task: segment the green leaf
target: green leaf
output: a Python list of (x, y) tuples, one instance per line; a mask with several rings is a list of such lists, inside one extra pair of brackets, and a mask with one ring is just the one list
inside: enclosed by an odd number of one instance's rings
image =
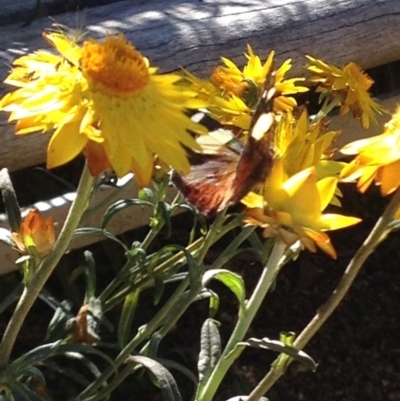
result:
[(163, 396), (166, 401), (182, 401), (181, 396), (176, 383), (171, 373), (160, 363), (155, 360), (145, 356), (136, 355), (128, 357), (126, 361), (127, 363), (138, 364), (142, 365), (152, 373), (157, 380), (161, 391)]
[(170, 238), (172, 229), (171, 218), (171, 208), (169, 204), (165, 202), (158, 202), (157, 207), (157, 217), (159, 217), (159, 220), (163, 222), (165, 224), (166, 232), (166, 238)]
[[(174, 252), (179, 251), (183, 253), (187, 263), (188, 267), (189, 274), (191, 285), (197, 282), (199, 271), (195, 260), (189, 251), (184, 247), (180, 245), (175, 244), (173, 245), (168, 245), (164, 247), (157, 252), (151, 257), (148, 270), (149, 270), (149, 274), (155, 269), (162, 257), (170, 255)], [(176, 265), (180, 262), (176, 260), (175, 265)]]
[(84, 267), (85, 267), (84, 272), (86, 276), (86, 286), (85, 301), (83, 302), (87, 303), (90, 299), (94, 298), (96, 289), (96, 277), (95, 262), (92, 254), (90, 251), (86, 250), (85, 252), (84, 250), (84, 256), (85, 260)]
[(125, 347), (128, 342), (131, 331), (131, 327), (134, 315), (135, 310), (139, 299), (140, 291), (136, 290), (130, 293), (125, 299), (120, 318), (118, 328), (118, 343), (121, 349)]
[(219, 308), (220, 302), (219, 296), (214, 291), (208, 290), (209, 291), (211, 295), (209, 301), (209, 317), (212, 318), (215, 316)]
[(165, 286), (165, 284), (164, 280), (160, 277), (158, 276), (154, 276), (154, 295), (153, 304), (156, 305), (159, 303), (163, 294)]
[(205, 382), (206, 383), (212, 372), (214, 368), (218, 362), (221, 356), (221, 341), (218, 329), (218, 325), (216, 321), (212, 319), (206, 319), (202, 326), (201, 333), (201, 347), (199, 355), (198, 363), (199, 381), (199, 387), (198, 391), (202, 391), (201, 390)]
[(0, 191), (1, 191), (10, 229), (11, 232), (19, 232), (22, 220), (20, 208), (9, 174), (7, 169), (3, 168), (0, 172)]
[(45, 337), (45, 342), (57, 340), (64, 337), (67, 329), (67, 324), (68, 320), (74, 317), (71, 311), (72, 309), (72, 303), (67, 300), (63, 300), (56, 309), (47, 329)]
[(32, 378), (36, 380), (43, 385), (46, 385), (46, 381), (44, 376), (43, 373), (37, 368), (32, 366), (30, 367), (24, 371), (24, 375), (28, 378)]
[(63, 355), (70, 353), (87, 353), (96, 355), (107, 361), (111, 366), (115, 367), (114, 362), (106, 354), (91, 346), (75, 343), (71, 343), (63, 344), (61, 340), (52, 343), (39, 346), (23, 355), (11, 363), (7, 368), (7, 372), (10, 376), (15, 377), (22, 374), (29, 367), (43, 362), (47, 359), (54, 356)]
[(87, 227), (82, 227), (84, 228), (79, 228), (74, 231), (74, 237), (88, 236), (92, 236), (105, 238), (113, 241), (120, 245), (124, 250), (125, 252), (129, 251), (129, 249), (125, 244), (112, 234), (106, 230), (101, 228)]
[(128, 207), (135, 206), (148, 206), (152, 208), (154, 207), (152, 203), (147, 200), (143, 199), (144, 200), (138, 199), (122, 199), (124, 200), (120, 200), (109, 206), (104, 215), (101, 224), (101, 229), (105, 229), (112, 217), (114, 216), (121, 211)]
[(29, 388), (26, 384), (20, 383), (15, 383), (12, 387), (14, 397), (15, 401), (20, 401), (24, 400), (29, 401), (46, 401), (40, 395)]
[(172, 369), (176, 370), (185, 376), (191, 381), (193, 382), (194, 386), (197, 386), (198, 382), (196, 377), (191, 370), (180, 364), (174, 361), (172, 361), (168, 359), (161, 358), (157, 358), (157, 361), (161, 363), (162, 365), (171, 370)]
[(240, 309), (244, 307), (245, 295), (245, 291), (244, 282), (241, 276), (230, 271), (225, 269), (214, 269), (206, 272), (203, 277), (203, 285), (206, 286), (211, 279), (216, 279), (220, 281), (230, 289), (234, 293), (238, 300), (240, 305)]
[(100, 339), (97, 333), (99, 332), (99, 328), (102, 318), (102, 308), (101, 299), (93, 297), (88, 301), (88, 309), (86, 318), (87, 322), (87, 331), (89, 335), (99, 341)]
[(246, 342), (238, 343), (255, 348), (262, 349), (266, 349), (278, 352), (287, 355), (293, 359), (298, 361), (313, 371), (315, 371), (317, 367), (317, 363), (307, 354), (304, 351), (296, 349), (295, 347), (284, 342), (276, 340), (271, 340), (267, 338), (258, 339), (254, 338), (249, 338)]

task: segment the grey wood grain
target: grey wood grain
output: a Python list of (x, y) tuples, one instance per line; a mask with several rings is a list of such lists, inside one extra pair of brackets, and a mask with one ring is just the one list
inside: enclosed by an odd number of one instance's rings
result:
[[(293, 73), (299, 73), (305, 63), (304, 54), (310, 54), (341, 66), (351, 60), (366, 68), (370, 68), (400, 59), (400, 42), (398, 38), (400, 23), (400, 0), (203, 0), (185, 0), (136, 1), (130, 0), (89, 9), (84, 14), (86, 28), (96, 37), (101, 37), (108, 32), (122, 32), (163, 71), (172, 71), (181, 65), (202, 76), (208, 75), (221, 56), (229, 57), (240, 64), (244, 63), (243, 53), (247, 43), (251, 44), (256, 52), (265, 57), (271, 49), (275, 50), (279, 61), (291, 57), (294, 61)], [(13, 59), (19, 55), (46, 46), (40, 33), (52, 23), (47, 17), (35, 21), (27, 29), (16, 25), (0, 26), (0, 77), (4, 77)], [(39, 135), (16, 139), (2, 118), (0, 122), (1, 145), (0, 152), (0, 167), (7, 166), (12, 171), (44, 161), (47, 136)], [(60, 22), (73, 27), (79, 19), (75, 15), (67, 14), (56, 18)]]

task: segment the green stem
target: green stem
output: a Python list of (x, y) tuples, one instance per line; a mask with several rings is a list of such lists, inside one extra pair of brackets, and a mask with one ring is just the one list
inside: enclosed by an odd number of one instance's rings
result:
[[(104, 307), (105, 303), (118, 288), (122, 284), (126, 284), (129, 279), (131, 274), (129, 271), (134, 265), (135, 267), (135, 262), (129, 259), (121, 269), (116, 276), (108, 285), (103, 291), (99, 297), (102, 303), (103, 307), (103, 312), (105, 312)], [(145, 251), (157, 235), (161, 228), (161, 225), (159, 229), (152, 228), (148, 233), (141, 245), (142, 250), (143, 248)], [(130, 292), (132, 289), (131, 285), (130, 287), (125, 287), (126, 291)]]
[[(161, 329), (157, 333), (158, 338), (161, 339), (167, 334), (176, 323), (175, 316), (178, 315), (182, 315), (187, 308), (187, 306), (191, 304), (195, 297), (196, 297), (203, 287), (199, 281), (194, 287), (190, 289), (190, 291), (185, 300), (185, 302), (176, 303), (175, 310), (170, 310), (172, 311), (168, 314), (174, 318), (168, 320), (163, 324)], [(255, 227), (246, 227), (234, 240), (212, 266), (213, 269), (217, 269), (225, 263), (234, 256), (236, 250), (247, 238), (250, 234), (254, 231)], [(141, 351), (141, 354), (148, 349), (150, 344), (149, 341)], [(170, 304), (174, 306), (174, 303)]]
[(215, 394), (220, 384), (228, 370), (238, 356), (236, 353), (232, 352), (240, 341), (242, 341), (252, 322), (260, 306), (274, 281), (282, 263), (282, 258), (287, 247), (280, 239), (276, 239), (272, 252), (251, 297), (246, 304), (242, 313), (239, 313), (239, 318), (235, 328), (222, 355), (204, 387), (200, 391), (196, 401), (209, 401), (213, 400)]
[[(154, 283), (154, 278), (147, 275), (135, 279), (131, 285), (123, 288), (116, 294), (112, 295), (111, 291), (118, 287), (116, 285), (111, 288), (107, 287), (105, 291), (98, 297), (102, 300), (103, 306), (103, 311), (107, 311), (111, 309), (119, 303), (131, 292), (139, 288), (141, 291), (152, 286)], [(172, 256), (165, 261), (156, 266), (153, 272), (154, 275), (167, 271), (185, 257), (184, 252), (178, 252), (177, 254)], [(187, 249), (190, 253), (195, 254), (202, 245), (205, 238), (201, 237), (188, 246)]]
[(227, 232), (222, 229), (223, 224), (225, 220), (225, 210), (217, 215), (215, 219), (206, 236), (203, 244), (200, 250), (197, 262), (200, 266), (202, 264), (205, 257), (208, 251), (215, 241), (221, 237), (221, 232)]
[(254, 226), (250, 226), (243, 228), (241, 231), (228, 246), (220, 255), (212, 265), (212, 269), (218, 269), (234, 257), (239, 250), (239, 246), (253, 233), (256, 227)]
[(151, 244), (163, 227), (164, 227), (165, 223), (163, 222), (162, 222), (156, 226), (151, 228), (144, 239), (141, 245), (142, 249), (147, 250), (147, 249)]
[[(171, 316), (167, 323), (168, 327), (172, 327), (179, 319), (191, 303), (202, 289), (201, 282), (199, 282), (190, 289), (188, 296), (184, 302), (177, 302), (178, 294), (180, 297), (187, 286), (189, 279), (185, 279), (179, 286), (172, 297), (173, 299), (168, 301), (156, 316), (138, 332), (134, 338), (129, 342), (116, 358), (113, 365), (108, 368), (92, 383), (79, 395), (78, 400), (86, 400), (92, 396), (105, 382), (115, 372), (115, 368), (120, 366), (139, 344), (150, 337), (160, 326), (167, 316)], [(220, 212), (217, 216), (212, 226), (206, 236), (199, 251), (199, 255), (197, 259), (198, 268), (201, 269), (204, 258), (208, 250), (215, 241), (215, 237), (218, 235), (225, 220), (225, 214)], [(198, 277), (203, 276), (199, 270)]]
[[(382, 215), (379, 219), (367, 238), (351, 260), (342, 277), (338, 285), (331, 295), (327, 302), (321, 307), (313, 318), (294, 342), (294, 346), (298, 349), (303, 349), (310, 340), (319, 330), (341, 302), (349, 290), (354, 280), (367, 258), (373, 253), (376, 248), (387, 236), (390, 232), (389, 225), (393, 221), (393, 217), (400, 205), (400, 189), (398, 189)], [(277, 369), (272, 368), (269, 372), (251, 393), (246, 401), (258, 401), (273, 385), (284, 373), (285, 369), (293, 359), (289, 359), (286, 365)]]
[(323, 105), (316, 116), (314, 118), (312, 123), (316, 123), (322, 119), (328, 116), (329, 113), (336, 107), (340, 106), (343, 100), (344, 100), (342, 95), (338, 95), (331, 99), (328, 96), (326, 97)]
[(77, 191), (76, 198), (72, 204), (63, 227), (51, 253), (44, 258), (36, 273), (27, 284), (17, 305), (3, 336), (2, 342), (0, 346), (0, 368), (5, 368), (7, 364), (17, 336), (28, 313), (41, 291), (47, 280), (66, 251), (72, 238), (73, 234), (79, 223), (82, 215), (87, 207), (95, 179), (91, 176), (87, 167), (85, 165)]

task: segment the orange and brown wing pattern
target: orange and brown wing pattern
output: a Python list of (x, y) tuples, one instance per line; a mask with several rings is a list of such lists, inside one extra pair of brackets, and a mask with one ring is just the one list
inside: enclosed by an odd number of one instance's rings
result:
[[(275, 122), (272, 106), (275, 89), (270, 87), (268, 83), (264, 89), (254, 113), (248, 138), (243, 148), (240, 148), (238, 152), (227, 144), (219, 147), (217, 152), (212, 154), (189, 152), (189, 158), (191, 165), (191, 171), (186, 176), (173, 173), (172, 181), (188, 202), (195, 206), (204, 216), (210, 216), (238, 202), (258, 183), (264, 181), (271, 169), (274, 155), (271, 144)], [(199, 121), (208, 127), (211, 118), (207, 116), (204, 121)], [(215, 130), (217, 122), (213, 121), (211, 127)], [(268, 81), (273, 81), (273, 73)]]
[(189, 174), (185, 175), (180, 175), (174, 172), (172, 178), (173, 183), (180, 191), (186, 200), (198, 209), (200, 213), (206, 216), (211, 216), (224, 209), (230, 201), (233, 184), (235, 179), (236, 169), (239, 157), (236, 153), (227, 150), (220, 154), (194, 154), (190, 156), (191, 166), (191, 170)]

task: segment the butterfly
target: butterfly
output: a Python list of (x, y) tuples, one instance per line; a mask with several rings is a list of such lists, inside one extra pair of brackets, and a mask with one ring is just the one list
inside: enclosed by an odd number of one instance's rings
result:
[(248, 138), (243, 147), (231, 132), (223, 129), (221, 125), (206, 114), (202, 114), (200, 118), (196, 116), (200, 123), (204, 125), (210, 130), (209, 137), (227, 137), (225, 145), (220, 145), (216, 152), (212, 153), (188, 151), (189, 160), (192, 168), (187, 175), (181, 175), (176, 172), (172, 173), (172, 181), (179, 190), (188, 203), (196, 207), (201, 214), (209, 217), (223, 210), (229, 206), (235, 205), (257, 184), (264, 181), (268, 175), (272, 167), (274, 156), (272, 144), (272, 131), (274, 127), (274, 115), (272, 111), (275, 89), (270, 83), (275, 81), (272, 73), (265, 84), (261, 95), (252, 117)]

